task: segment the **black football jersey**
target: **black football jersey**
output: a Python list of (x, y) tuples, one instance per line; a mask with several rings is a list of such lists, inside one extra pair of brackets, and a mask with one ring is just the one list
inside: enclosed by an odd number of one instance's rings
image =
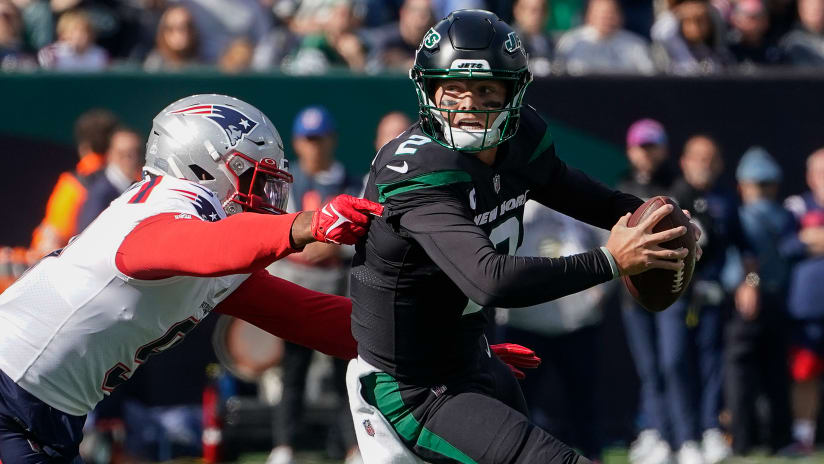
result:
[[(481, 338), (492, 312), (483, 305), (524, 306), (553, 297), (542, 293), (540, 279), (553, 275), (540, 270), (551, 267), (558, 275), (567, 274), (579, 280), (553, 296), (570, 293), (613, 278), (607, 258), (598, 249), (570, 264), (539, 258), (516, 258), (520, 261), (489, 261), (500, 256), (514, 255), (523, 238), (522, 217), (526, 200), (532, 198), (561, 211), (597, 225), (610, 227), (621, 215), (642, 203), (635, 197), (626, 198), (569, 168), (557, 158), (547, 125), (531, 107), (522, 109), (520, 127), (516, 136), (498, 147), (495, 164), (487, 166), (475, 154), (459, 152), (442, 146), (424, 134), (417, 123), (380, 149), (371, 166), (364, 197), (385, 205), (384, 217), (372, 221), (366, 240), (358, 245), (353, 265), (351, 287), (353, 304), (352, 331), (359, 345), (359, 354), (368, 362), (406, 382), (446, 382), (476, 367), (479, 355), (487, 355)], [(497, 266), (486, 274), (490, 289), (479, 288), (475, 302), (460, 288), (474, 288), (478, 268)], [(565, 194), (591, 196), (591, 202), (577, 205), (575, 197), (565, 199)], [(450, 241), (425, 241), (415, 235), (448, 236)], [(518, 278), (503, 289), (497, 283), (507, 281), (508, 276)], [(558, 188), (572, 183), (571, 192), (560, 192)], [(599, 204), (600, 211), (589, 211), (591, 205)], [(456, 254), (454, 250), (468, 247), (467, 252)]]

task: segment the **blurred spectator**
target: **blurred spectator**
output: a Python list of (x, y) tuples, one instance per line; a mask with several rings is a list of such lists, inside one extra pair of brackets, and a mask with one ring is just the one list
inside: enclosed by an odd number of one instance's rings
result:
[(821, 376), (824, 370), (824, 288), (822, 284), (824, 280), (824, 147), (811, 154), (807, 160), (807, 183), (810, 190), (801, 195), (789, 197), (784, 204), (794, 215), (801, 227), (797, 235), (796, 248), (802, 259), (793, 267), (789, 286), (788, 307), (792, 325), (791, 344), (791, 371), (794, 382), (792, 390), (793, 413), (794, 417), (793, 436), (803, 452), (812, 452), (816, 436), (816, 424), (820, 407), (820, 396)]
[(513, 6), (514, 28), (518, 33), (524, 47), (528, 54), (532, 73), (538, 76), (548, 75), (551, 71), (551, 61), (553, 57), (553, 42), (543, 29), (547, 19), (547, 0), (516, 0)]
[(559, 40), (556, 52), (556, 61), (561, 68), (571, 74), (602, 73), (635, 73), (652, 74), (654, 70), (648, 46), (641, 37), (621, 29), (622, 21), (622, 14), (617, 0), (591, 0), (588, 5), (585, 25), (564, 34)]
[[(630, 448), (628, 457), (632, 464), (660, 464), (670, 461), (671, 449), (667, 441), (668, 417), (664, 395), (664, 384), (660, 368), (659, 338), (656, 323), (656, 316), (639, 305), (625, 290), (622, 294), (622, 314), (627, 340), (640, 382), (639, 420), (640, 432)], [(674, 179), (674, 174), (667, 163), (668, 157), (668, 138), (664, 128), (659, 122), (651, 119), (642, 119), (633, 123), (628, 130), (626, 138), (627, 154), (631, 169), (618, 185), (619, 190), (633, 194), (645, 200), (655, 196), (668, 194)]]
[(143, 165), (143, 141), (135, 131), (121, 126), (112, 133), (108, 149), (105, 154), (106, 162), (106, 167), (91, 175), (88, 181), (87, 194), (78, 216), (77, 227), (78, 233), (85, 229), (110, 203), (124, 192), (131, 184), (140, 179), (141, 169)]
[(237, 39), (231, 43), (223, 53), (219, 61), (219, 68), (222, 72), (230, 74), (237, 74), (249, 70), (252, 64), (254, 49), (253, 45), (246, 39)]
[(293, 16), (295, 4), (289, 0), (261, 0), (265, 3), (274, 2), (272, 9), (274, 21), (273, 26), (268, 33), (254, 44), (254, 52), (252, 66), (255, 70), (266, 70), (280, 67), (283, 59), (299, 46), (302, 36), (292, 31), (292, 25), (295, 21)]
[(624, 14), (624, 28), (641, 36), (648, 40), (650, 39), (650, 31), (654, 21), (654, 9), (656, 0), (620, 0)]
[(737, 455), (747, 454), (758, 443), (756, 405), (759, 392), (763, 392), (767, 401), (769, 417), (766, 423), (769, 432), (768, 445), (773, 453), (791, 444), (791, 417), (789, 397), (789, 372), (787, 362), (786, 317), (786, 290), (790, 267), (788, 256), (783, 251), (782, 242), (794, 233), (795, 224), (792, 215), (776, 201), (782, 173), (777, 163), (762, 147), (751, 147), (741, 159), (735, 172), (742, 201), (739, 213), (743, 232), (755, 250), (761, 274), (751, 274), (746, 278), (759, 289), (759, 302), (755, 315), (735, 311), (726, 326), (725, 375), (726, 404), (732, 416), (730, 428), (733, 438), (733, 449)]
[(725, 43), (726, 34), (722, 20), (715, 9), (707, 0), (686, 0), (678, 3), (671, 10), (662, 12), (654, 24), (651, 33), (656, 50), (656, 59), (661, 62), (659, 68), (675, 74), (703, 74), (719, 72), (731, 62), (731, 57)]
[(77, 222), (80, 209), (86, 198), (89, 179), (91, 175), (101, 169), (105, 163), (104, 154), (108, 151), (111, 135), (118, 123), (117, 119), (111, 112), (101, 109), (93, 109), (82, 114), (75, 122), (74, 135), (77, 146), (79, 161), (74, 172), (65, 172), (61, 174), (49, 198), (44, 218), (33, 234), (31, 249), (40, 256), (62, 247), (77, 233)]
[(366, 10), (364, 18), (364, 26), (368, 28), (373, 28), (392, 23), (397, 22), (399, 15), (399, 11), (402, 6), (403, 0), (365, 0), (363, 3)]
[(405, 131), (413, 123), (404, 113), (397, 111), (393, 111), (383, 116), (379, 122), (376, 131), (375, 148), (378, 152), (381, 147)]
[[(721, 280), (721, 273), (726, 263), (728, 248), (733, 247), (738, 250), (744, 262), (745, 273), (756, 269), (749, 244), (743, 236), (737, 214), (737, 202), (733, 193), (722, 183), (716, 182), (723, 170), (722, 154), (715, 141), (705, 135), (695, 135), (686, 142), (680, 161), (683, 176), (673, 184), (672, 195), (681, 207), (689, 211), (694, 222), (702, 229), (701, 244), (704, 256), (696, 264), (691, 285), (681, 298), (665, 311), (657, 314), (662, 371), (665, 381), (666, 400), (673, 430), (672, 449), (678, 449), (678, 462), (716, 464), (731, 454), (731, 449), (720, 430), (719, 415), (721, 411), (722, 379), (723, 304), (726, 296)], [(744, 317), (751, 317), (757, 309), (757, 289), (742, 281), (735, 291), (736, 310)]]
[(272, 13), (266, 11), (259, 0), (175, 0), (172, 4), (185, 6), (191, 14), (198, 32), (200, 42), (199, 55), (202, 61), (211, 64), (217, 63), (221, 54), (233, 40), (246, 37), (251, 43), (256, 44), (268, 35), (272, 27)]
[(95, 44), (95, 32), (87, 14), (82, 11), (69, 11), (60, 16), (57, 25), (57, 42), (47, 46), (40, 50), (38, 54), (38, 61), (42, 67), (62, 71), (99, 71), (105, 69), (109, 63), (108, 55), (105, 50)]
[[(536, 425), (548, 431), (561, 441), (581, 451), (583, 455), (591, 459), (598, 459), (601, 453), (603, 432), (599, 428), (599, 413), (602, 409), (598, 403), (597, 388), (600, 368), (598, 358), (603, 306), (606, 295), (615, 289), (614, 285), (601, 285), (533, 307), (498, 311), (506, 315), (503, 340), (527, 346), (541, 354), (542, 365), (521, 381), (525, 399), (530, 406), (530, 415)], [(517, 254), (523, 256), (560, 257), (580, 253), (601, 246), (605, 237), (590, 226), (531, 201), (525, 205), (523, 222), (524, 240)]]
[(674, 179), (674, 174), (667, 161), (669, 157), (668, 150), (668, 138), (665, 130), (661, 123), (652, 119), (642, 119), (633, 123), (628, 130), (626, 139), (627, 155), (631, 168), (621, 183), (619, 189), (645, 199), (660, 195), (666, 195)]
[(332, 9), (340, 0), (301, 0), (293, 2), (283, 2), (287, 5), (296, 5), (296, 8), (289, 21), (289, 27), (293, 33), (301, 36), (310, 35), (321, 34), (331, 14)]
[[(393, 111), (384, 115), (378, 123), (376, 131), (375, 146), (376, 153), (384, 145), (404, 132), (409, 128), (412, 122), (404, 113), (397, 111)], [(363, 176), (361, 184), (360, 196), (363, 197), (368, 179), (368, 173)]]
[(798, 14), (799, 24), (781, 40), (781, 46), (789, 62), (797, 66), (824, 66), (824, 0), (798, 0)]
[(130, 43), (123, 47), (125, 52), (123, 56), (130, 61), (139, 63), (143, 63), (148, 55), (155, 48), (158, 28), (162, 17), (167, 8), (167, 0), (127, 0), (124, 4), (124, 10), (127, 5), (131, 7), (127, 9), (131, 25), (134, 29)]
[(36, 67), (36, 64), (32, 57), (25, 53), (23, 49), (23, 42), (22, 38), (23, 24), (19, 10), (11, 0), (0, 0), (0, 70), (30, 69)]
[(22, 14), (24, 30), (23, 34), (26, 47), (30, 50), (38, 50), (53, 42), (54, 38), (55, 27), (54, 19), (48, 0), (14, 0), (14, 2)]
[(432, 0), (432, 6), (437, 21), (448, 16), (450, 12), (461, 9), (488, 9), (486, 0)]
[(322, 33), (314, 34), (305, 36), (294, 54), (285, 66), (288, 71), (297, 74), (315, 74), (324, 72), (330, 68), (341, 67), (346, 67), (354, 71), (363, 71), (366, 64), (366, 52), (363, 44), (356, 33), (360, 20), (355, 14), (352, 0), (337, 0), (331, 7)]
[[(346, 193), (357, 195), (361, 185), (357, 178), (350, 176), (343, 164), (335, 159), (337, 140), (336, 124), (329, 110), (321, 106), (311, 106), (303, 109), (297, 116), (293, 126), (293, 146), (298, 159), (297, 168), (291, 170), (294, 177), (289, 200), (289, 211), (299, 211), (309, 208), (315, 210), (335, 195)], [(293, 446), (303, 418), (307, 373), (313, 357), (313, 350), (290, 343), (285, 343), (282, 380), (283, 392), (275, 417), (275, 447), (270, 454), (267, 464), (288, 464), (294, 462)], [(350, 247), (343, 247), (321, 243), (311, 243), (301, 251), (271, 265), (268, 269), (273, 274), (310, 289), (330, 294), (346, 295), (349, 269), (354, 250)], [(334, 359), (333, 363), (332, 384), (337, 395), (338, 406), (334, 422), (331, 428), (327, 449), (344, 448), (348, 459), (359, 457), (351, 416), (348, 406), (345, 382), (346, 360)]]
[(770, 25), (770, 19), (767, 11), (761, 0), (738, 0), (733, 7), (730, 19), (732, 27), (730, 38), (730, 50), (736, 61), (741, 65), (750, 67), (760, 65), (772, 65), (779, 64), (782, 59), (781, 52), (777, 45), (770, 40), (767, 35)]
[(188, 9), (182, 6), (174, 6), (167, 9), (161, 18), (157, 29), (155, 49), (150, 52), (144, 64), (144, 68), (149, 71), (179, 70), (199, 64), (199, 35), (194, 26), (193, 19)]
[(370, 31), (372, 38), (372, 49), (369, 60), (369, 68), (370, 72), (390, 70), (407, 72), (414, 62), (415, 52), (428, 29), (434, 25), (435, 21), (430, 0), (405, 0), (400, 10), (400, 18), (398, 22)]
[(98, 0), (50, 0), (52, 12), (59, 18), (68, 13), (82, 10), (88, 19), (95, 36), (95, 43), (106, 51), (110, 58), (125, 56), (125, 51), (136, 41), (137, 26), (131, 19), (134, 8), (124, 1)]

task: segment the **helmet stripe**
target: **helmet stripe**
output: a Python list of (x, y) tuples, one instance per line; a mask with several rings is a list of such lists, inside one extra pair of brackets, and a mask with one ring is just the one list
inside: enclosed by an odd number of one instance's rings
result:
[(211, 114), (212, 110), (212, 105), (199, 105), (197, 106), (189, 107), (171, 112), (171, 114)]

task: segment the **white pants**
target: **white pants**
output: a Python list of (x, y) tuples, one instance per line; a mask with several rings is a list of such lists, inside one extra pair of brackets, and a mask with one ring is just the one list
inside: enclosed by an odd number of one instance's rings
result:
[(380, 371), (359, 357), (350, 361), (347, 369), (346, 380), (350, 408), (354, 423), (358, 443), (364, 464), (423, 464), (424, 462), (412, 453), (403, 443), (387, 419), (382, 415), (378, 409), (366, 402), (361, 392), (362, 385), (359, 379), (372, 373)]

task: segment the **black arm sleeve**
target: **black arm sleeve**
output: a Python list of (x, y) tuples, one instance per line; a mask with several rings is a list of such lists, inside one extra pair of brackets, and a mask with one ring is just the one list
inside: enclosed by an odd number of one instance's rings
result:
[(412, 209), (400, 217), (400, 227), (416, 241), (439, 268), (446, 273), (468, 298), (483, 306), (516, 307), (530, 306), (577, 292), (612, 279), (612, 272), (608, 259), (599, 248), (580, 254), (558, 258), (523, 257), (511, 256), (497, 253), (489, 239), (479, 227), (475, 225), (463, 206), (455, 202), (440, 202)]
[(534, 192), (529, 199), (533, 199), (550, 208), (599, 228), (610, 230), (620, 217), (627, 213), (633, 213), (644, 201), (633, 195), (614, 190), (591, 178), (581, 171), (568, 166), (553, 154), (549, 159), (552, 163), (551, 169), (552, 175), (544, 187)]

